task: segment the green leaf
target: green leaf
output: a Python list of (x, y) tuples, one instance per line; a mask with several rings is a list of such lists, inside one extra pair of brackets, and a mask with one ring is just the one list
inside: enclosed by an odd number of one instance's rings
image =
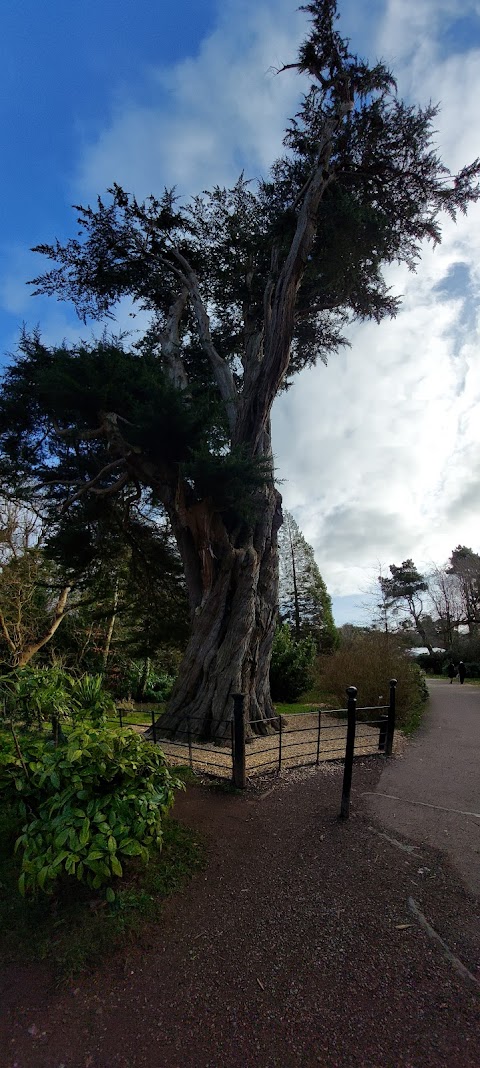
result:
[(123, 873), (122, 865), (116, 856), (112, 854), (110, 861), (113, 874), (117, 876), (122, 877)]
[(106, 898), (109, 903), (113, 903), (115, 900), (115, 893), (111, 887), (107, 887), (106, 892)]
[(40, 888), (44, 890), (45, 882), (49, 873), (49, 865), (43, 867), (40, 871), (37, 876), (37, 882)]
[(79, 836), (79, 843), (81, 847), (86, 846), (89, 840), (90, 834), (90, 820), (87, 818), (85, 818), (82, 825)]
[(104, 852), (100, 850), (92, 850), (87, 854), (89, 855), (85, 858), (85, 862), (89, 863), (89, 862), (101, 859), (104, 857)]

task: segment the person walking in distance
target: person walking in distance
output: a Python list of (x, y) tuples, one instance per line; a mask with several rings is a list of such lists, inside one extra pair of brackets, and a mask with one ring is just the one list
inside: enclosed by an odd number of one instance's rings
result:
[(450, 661), (447, 668), (447, 673), (450, 679), (450, 684), (454, 683), (453, 682), (453, 679), (456, 675), (456, 669), (454, 664), (452, 660), (450, 660)]
[(458, 667), (458, 672), (460, 684), (463, 685), (466, 674), (466, 670), (465, 665), (463, 661), (460, 661)]

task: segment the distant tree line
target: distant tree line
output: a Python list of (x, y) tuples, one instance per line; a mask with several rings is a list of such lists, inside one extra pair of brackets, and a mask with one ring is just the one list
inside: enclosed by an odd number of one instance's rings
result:
[(415, 645), (425, 646), (432, 661), (425, 663), (433, 667), (441, 664), (445, 657), (435, 655), (434, 651), (440, 649), (446, 657), (469, 658), (476, 673), (480, 673), (480, 555), (467, 546), (458, 545), (443, 566), (436, 566), (423, 575), (410, 558), (397, 565), (391, 563), (388, 574), (379, 574), (376, 592), (374, 627), (388, 633), (401, 632)]

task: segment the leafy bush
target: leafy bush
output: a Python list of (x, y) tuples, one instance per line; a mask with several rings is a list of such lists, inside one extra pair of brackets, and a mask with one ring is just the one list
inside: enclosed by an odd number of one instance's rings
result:
[(434, 674), (441, 674), (446, 671), (446, 667), (451, 657), (446, 653), (435, 653), (431, 654), (427, 653), (422, 653), (414, 658), (414, 662), (426, 672)]
[(71, 678), (70, 688), (73, 699), (72, 710), (73, 718), (77, 720), (90, 719), (97, 726), (105, 722), (107, 714), (115, 711), (115, 704), (112, 697), (103, 687), (103, 679), (101, 675), (94, 675), (86, 674), (77, 679)]
[(41, 726), (43, 722), (50, 720), (78, 722), (89, 718), (97, 726), (105, 721), (106, 715), (114, 710), (115, 706), (112, 697), (103, 687), (102, 675), (83, 675), (79, 679), (58, 668), (39, 668), (28, 666), (0, 678), (0, 697), (3, 701), (7, 718), (29, 726), (36, 725)]
[(82, 725), (68, 734), (68, 744), (58, 747), (37, 738), (23, 739), (21, 751), (12, 739), (4, 737), (0, 747), (0, 795), (4, 804), (12, 806), (25, 822), (15, 847), (22, 852), (22, 870), (18, 886), (21, 892), (43, 890), (50, 893), (61, 877), (70, 876), (96, 889), (106, 885), (108, 901), (113, 899), (112, 879), (122, 876), (124, 859), (135, 857), (146, 864), (151, 850), (162, 848), (162, 818), (173, 803), (173, 790), (182, 784), (170, 775), (161, 750), (144, 742), (135, 732), (90, 728)]
[(297, 641), (293, 638), (288, 623), (278, 626), (275, 635), (272, 650), (272, 657), (270, 669), (270, 679), (271, 691), (273, 700), (289, 702), (293, 702), (303, 693), (311, 687), (313, 680), (312, 668), (315, 657), (315, 641), (311, 636)]
[(0, 677), (0, 695), (7, 717), (16, 722), (21, 722), (28, 726), (41, 723), (54, 717), (61, 720), (67, 717), (72, 707), (71, 678), (67, 673), (57, 668), (38, 668), (29, 666)]
[(121, 698), (159, 702), (169, 700), (175, 681), (175, 676), (166, 671), (159, 671), (149, 668), (146, 674), (144, 663), (137, 661), (131, 661), (120, 678), (115, 680), (114, 687), (115, 693)]
[(428, 697), (425, 674), (391, 634), (361, 632), (348, 638), (333, 655), (320, 658), (321, 682), (322, 689), (342, 707), (346, 706), (346, 686), (355, 685), (358, 691), (358, 706), (389, 704), (389, 679), (396, 678), (398, 683), (396, 701), (398, 727), (408, 731), (418, 724), (424, 703)]

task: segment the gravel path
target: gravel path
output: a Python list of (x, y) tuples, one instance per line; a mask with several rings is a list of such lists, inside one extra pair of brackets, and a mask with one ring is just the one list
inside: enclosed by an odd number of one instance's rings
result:
[(162, 910), (158, 923), (147, 930), (141, 943), (67, 989), (55, 990), (46, 969), (12, 969), (3, 979), (0, 1045), (3, 1068), (324, 1068), (478, 1068), (480, 1057), (478, 1018), (480, 988), (475, 981), (461, 979), (438, 945), (432, 942), (407, 906), (409, 896), (473, 975), (480, 977), (479, 907), (436, 853), (423, 846), (415, 849), (372, 821), (363, 796), (375, 789), (384, 762), (375, 760), (354, 766), (353, 814), (349, 822), (338, 821), (342, 769), (329, 764), (260, 783), (243, 796), (223, 795), (195, 786), (177, 804), (177, 816), (207, 835), (208, 868)]

